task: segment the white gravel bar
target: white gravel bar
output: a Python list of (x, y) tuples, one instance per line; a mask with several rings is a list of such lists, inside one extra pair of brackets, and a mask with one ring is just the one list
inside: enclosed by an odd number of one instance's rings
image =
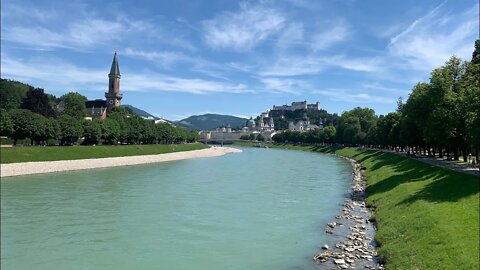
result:
[(100, 158), (88, 159), (70, 160), (35, 162), (31, 162), (4, 164), (0, 164), (0, 178), (24, 175), (47, 173), (56, 172), (99, 168), (125, 166), (162, 162), (198, 158), (215, 157), (222, 156), (228, 153), (233, 153), (242, 152), (241, 150), (227, 147), (211, 147), (206, 149), (187, 151), (169, 153), (153, 155), (147, 155), (120, 157)]

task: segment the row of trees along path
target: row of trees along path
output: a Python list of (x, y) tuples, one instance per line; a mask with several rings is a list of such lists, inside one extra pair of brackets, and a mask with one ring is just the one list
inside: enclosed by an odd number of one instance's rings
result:
[(461, 159), (471, 167), (478, 166), (480, 145), (480, 40), (476, 40), (471, 62), (465, 61), (453, 56), (442, 66), (432, 71), (430, 80), (426, 82), (420, 82), (414, 86), (406, 102), (399, 98), (397, 110), (386, 115), (377, 116), (373, 110), (368, 108), (357, 108), (344, 112), (340, 117), (338, 125), (329, 129), (318, 130), (301, 133), (288, 131), (274, 136), (273, 140), (277, 142), (304, 143), (325, 143), (367, 147), (384, 150), (396, 150), (406, 155), (427, 157), (425, 161), (451, 168), (462, 166), (451, 162), (445, 162), (441, 160), (457, 161)]
[(186, 143), (198, 140), (198, 134), (166, 123), (155, 124), (153, 120), (146, 120), (135, 114), (131, 109), (121, 107), (113, 109), (108, 115), (106, 119), (85, 120), (85, 97), (77, 93), (68, 93), (57, 99), (53, 96), (45, 93), (43, 89), (35, 88), (18, 83), (2, 79), (1, 91), (2, 97), (0, 104), (0, 135), (12, 138), (14, 146), (19, 141), (29, 140), (31, 145), (45, 145), (49, 144), (72, 145), (80, 143), (85, 144), (159, 144)]

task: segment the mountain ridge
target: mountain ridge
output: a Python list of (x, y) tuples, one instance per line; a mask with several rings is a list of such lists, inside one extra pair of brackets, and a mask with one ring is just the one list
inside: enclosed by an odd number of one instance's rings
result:
[(229, 125), (233, 128), (239, 128), (244, 127), (246, 122), (248, 119), (236, 116), (219, 114), (207, 113), (208, 114), (197, 115), (193, 115), (181, 120), (175, 122), (175, 124), (190, 130), (211, 130), (221, 126)]

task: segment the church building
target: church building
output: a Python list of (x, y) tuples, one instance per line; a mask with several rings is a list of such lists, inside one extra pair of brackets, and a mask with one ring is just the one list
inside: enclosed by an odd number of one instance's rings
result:
[(86, 101), (86, 119), (95, 119), (99, 118), (102, 119), (106, 118), (108, 112), (110, 112), (114, 107), (119, 107), (121, 103), (120, 103), (123, 96), (120, 92), (120, 76), (121, 78), (117, 57), (117, 52), (115, 51), (113, 60), (110, 71), (108, 75), (109, 79), (109, 85), (108, 92), (105, 93), (106, 100), (99, 99)]

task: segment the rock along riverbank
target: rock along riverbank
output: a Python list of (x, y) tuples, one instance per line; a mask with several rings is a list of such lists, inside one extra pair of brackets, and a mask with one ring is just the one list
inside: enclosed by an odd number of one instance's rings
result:
[(126, 166), (162, 162), (189, 159), (196, 158), (215, 157), (224, 155), (228, 153), (232, 153), (243, 152), (240, 150), (235, 148), (221, 147), (211, 147), (206, 149), (187, 151), (169, 153), (154, 155), (147, 155), (120, 157), (102, 158), (87, 159), (54, 161), (34, 162), (29, 162), (5, 164), (0, 164), (0, 178), (24, 175), (47, 173), (56, 172), (89, 169), (111, 167)]
[(376, 242), (373, 240), (376, 228), (373, 220), (371, 211), (366, 207), (365, 200), (366, 196), (365, 191), (366, 183), (362, 176), (362, 168), (355, 160), (347, 158), (352, 164), (353, 170), (353, 181), (350, 194), (344, 203), (342, 213), (336, 216), (335, 220), (326, 224), (325, 233), (329, 234), (338, 239), (334, 247), (322, 246), (323, 252), (314, 255), (313, 258), (316, 262), (329, 269), (384, 269), (384, 266), (380, 264), (376, 248)]

